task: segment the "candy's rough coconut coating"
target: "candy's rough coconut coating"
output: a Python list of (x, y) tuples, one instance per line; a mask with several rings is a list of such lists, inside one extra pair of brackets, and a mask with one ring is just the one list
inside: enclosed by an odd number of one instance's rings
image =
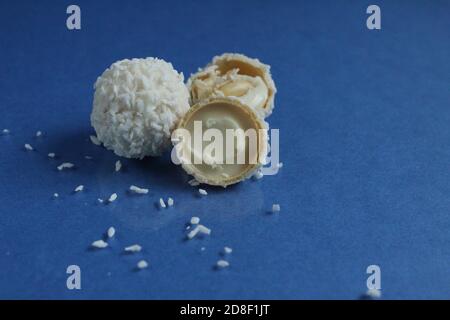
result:
[(183, 74), (176, 71), (171, 64), (159, 59), (151, 58), (123, 60), (114, 63), (98, 78), (94, 86), (95, 91), (91, 121), (99, 139), (106, 148), (114, 151), (117, 155), (129, 158), (142, 158), (146, 156), (159, 156), (171, 146), (170, 139), (171, 130), (175, 127), (178, 121), (189, 109), (189, 94), (184, 82)]
[(270, 66), (262, 63), (257, 59), (250, 58), (242, 54), (230, 53), (225, 53), (221, 55), (214, 57), (211, 63), (190, 77), (187, 84), (190, 92), (191, 103), (195, 104), (201, 101), (209, 98), (226, 97), (233, 97), (252, 108), (258, 116), (263, 118), (267, 117), (272, 113), (274, 106), (274, 99), (276, 92), (276, 88), (270, 72)]

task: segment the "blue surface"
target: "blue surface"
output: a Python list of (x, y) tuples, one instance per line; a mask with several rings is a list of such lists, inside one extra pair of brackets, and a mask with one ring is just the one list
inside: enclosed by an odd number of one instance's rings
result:
[[(365, 26), (367, 1), (189, 1), (76, 1), (82, 12), (82, 31), (68, 31), (65, 26), (67, 1), (0, 1), (0, 129), (9, 128), (12, 134), (0, 138), (0, 298), (150, 298), (157, 299), (238, 298), (333, 298), (355, 299), (366, 290), (366, 267), (372, 263), (381, 266), (383, 298), (450, 298), (450, 3), (446, 1), (376, 1), (382, 11), (382, 31), (369, 31)], [(210, 188), (207, 198), (196, 197), (196, 189), (186, 184), (186, 175), (166, 159), (124, 160), (124, 172), (113, 173), (116, 155), (87, 141), (93, 131), (89, 122), (95, 78), (114, 61), (124, 58), (154, 56), (164, 58), (187, 76), (222, 52), (241, 52), (270, 64), (278, 87), (275, 112), (269, 119), (272, 128), (280, 128), (282, 169), (278, 175), (243, 183), (225, 190)], [(213, 230), (210, 237), (184, 242), (185, 225), (194, 214)], [(66, 266), (77, 263), (82, 269), (82, 291), (66, 290)], [(109, 249), (94, 252), (87, 249), (90, 243), (99, 238), (111, 224), (118, 229)], [(216, 271), (212, 268), (225, 244), (233, 248), (229, 270)], [(151, 187), (150, 196), (130, 196), (126, 191), (130, 184)], [(162, 211), (154, 205), (160, 197), (174, 197), (174, 208)], [(139, 242), (145, 249), (137, 255), (123, 255), (122, 247)], [(108, 196), (116, 191), (120, 198), (112, 205), (99, 205), (95, 199)], [(76, 163), (77, 170), (58, 172), (55, 167), (64, 160)], [(133, 269), (138, 259), (147, 258), (151, 267), (138, 273)], [(274, 202), (282, 204), (279, 216), (266, 213)], [(72, 195), (73, 188), (84, 183), (86, 191)], [(31, 143), (37, 151), (25, 152), (23, 143)], [(55, 152), (60, 158), (51, 161), (46, 153)], [(45, 133), (40, 139), (33, 136), (38, 129)], [(51, 199), (54, 192), (61, 194), (58, 200)], [(84, 155), (93, 155), (94, 161), (85, 160)]]

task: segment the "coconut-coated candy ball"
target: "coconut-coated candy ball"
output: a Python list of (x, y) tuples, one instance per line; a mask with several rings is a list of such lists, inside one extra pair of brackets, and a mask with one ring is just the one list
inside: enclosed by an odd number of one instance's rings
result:
[(126, 59), (113, 63), (97, 80), (94, 86), (95, 91), (91, 119), (91, 123), (95, 130), (99, 140), (106, 148), (114, 151), (117, 155), (129, 158), (137, 158), (141, 159), (146, 156), (159, 156), (171, 146), (170, 138), (171, 132), (179, 120), (189, 110), (189, 94), (184, 82), (184, 75), (176, 71), (171, 64), (161, 59), (149, 57), (138, 59)]

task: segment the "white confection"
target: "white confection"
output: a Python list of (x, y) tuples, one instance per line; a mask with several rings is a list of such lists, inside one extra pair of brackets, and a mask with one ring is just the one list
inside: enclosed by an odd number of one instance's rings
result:
[(77, 186), (74, 190), (74, 192), (79, 192), (84, 190), (84, 186), (82, 185)]
[(174, 205), (174, 200), (173, 199), (169, 197), (167, 201), (167, 205), (170, 207)]
[(159, 202), (161, 208), (166, 208), (166, 205), (163, 199), (161, 198), (160, 197)]
[(29, 144), (25, 144), (24, 146), (26, 150), (31, 151), (33, 151), (34, 150), (32, 146)]
[(203, 189), (198, 189), (200, 195), (202, 195), (206, 196), (207, 195), (207, 191)]
[(117, 155), (129, 158), (142, 158), (146, 156), (159, 156), (171, 146), (170, 137), (171, 131), (179, 120), (189, 109), (189, 94), (184, 82), (184, 75), (176, 71), (171, 64), (156, 58), (146, 58), (142, 59), (122, 60), (111, 65), (97, 80), (94, 87), (95, 91), (91, 121), (99, 140), (106, 148), (114, 151)]
[(53, 152), (49, 153), (48, 152), (48, 157), (51, 158), (55, 158), (56, 154), (55, 156), (55, 153), (51, 153)]

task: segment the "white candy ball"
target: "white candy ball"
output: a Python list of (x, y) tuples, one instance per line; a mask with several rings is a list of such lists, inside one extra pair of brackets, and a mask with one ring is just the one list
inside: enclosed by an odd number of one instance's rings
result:
[(146, 156), (159, 156), (171, 146), (170, 139), (171, 132), (179, 120), (189, 110), (189, 94), (184, 82), (184, 76), (173, 68), (172, 64), (156, 58), (146, 58), (142, 59), (122, 60), (114, 63), (98, 78), (94, 86), (95, 91), (91, 121), (99, 139), (107, 149), (113, 150), (117, 155), (129, 158), (137, 158), (141, 159)]

